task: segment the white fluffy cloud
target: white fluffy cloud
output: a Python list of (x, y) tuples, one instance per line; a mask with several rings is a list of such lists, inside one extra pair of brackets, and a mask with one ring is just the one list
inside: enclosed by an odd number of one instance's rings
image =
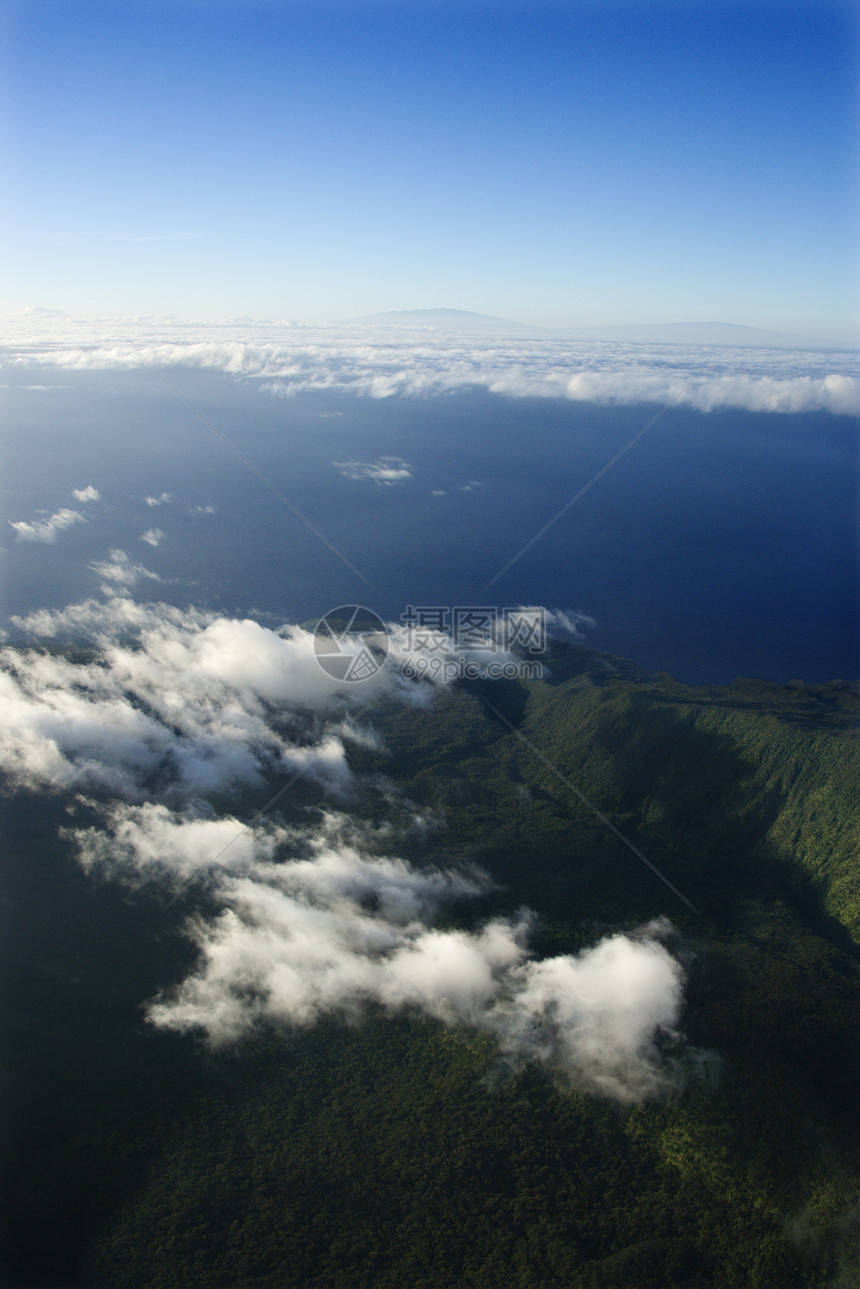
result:
[(18, 540), (46, 543), (55, 543), (58, 534), (78, 523), (85, 522), (84, 517), (80, 512), (67, 508), (62, 508), (45, 519), (28, 521), (8, 521)]
[[(232, 814), (218, 814), (211, 802), (247, 787), (267, 793), (300, 771), (343, 802), (355, 784), (345, 756), (347, 740), (380, 746), (372, 733), (356, 726), (356, 711), (384, 694), (410, 702), (429, 702), (435, 686), (406, 678), (396, 664), (408, 653), (401, 629), (391, 632), (394, 662), (360, 685), (337, 684), (319, 665), (311, 632), (295, 626), (272, 631), (256, 623), (115, 596), (16, 619), (17, 628), (48, 638), (82, 636), (92, 642), (92, 658), (7, 647), (0, 649), (0, 693), (5, 715), (0, 737), (0, 768), (10, 783), (96, 794), (97, 800), (80, 799), (92, 822), (66, 831), (88, 872), (136, 885), (155, 882), (167, 894), (207, 892), (187, 928), (200, 954), (194, 971), (148, 1008), (152, 1023), (226, 1043), (262, 1024), (311, 1024), (328, 1013), (359, 1017), (369, 1005), (414, 1010), (453, 1025), (474, 1025), (494, 1035), (507, 1061), (547, 1061), (590, 1091), (628, 1103), (670, 1087), (679, 1067), (661, 1051), (660, 1035), (671, 1045), (682, 1003), (682, 969), (662, 943), (667, 926), (607, 938), (582, 954), (537, 961), (529, 949), (530, 916), (498, 917), (473, 930), (437, 926), (441, 911), (480, 895), (489, 885), (481, 873), (415, 866), (389, 853), (396, 839), (389, 825), (374, 830), (331, 811), (313, 828), (298, 829), (273, 818), (245, 827)], [(128, 557), (111, 552), (122, 585)], [(575, 634), (579, 623), (572, 618), (559, 624)], [(211, 896), (222, 912), (211, 916)]]
[(140, 540), (145, 543), (153, 547), (157, 547), (165, 537), (163, 531), (157, 528), (151, 528), (142, 533)]
[[(13, 616), (11, 620), (15, 626), (32, 637), (50, 640), (66, 638), (91, 640), (104, 650), (119, 640), (138, 636), (143, 630), (171, 626), (178, 629), (204, 626), (212, 616), (193, 608), (181, 609), (162, 603), (153, 604), (139, 603), (123, 595), (118, 595), (114, 587), (107, 589), (108, 600), (91, 599), (59, 609), (43, 609), (24, 616)], [(116, 580), (122, 583), (127, 554), (121, 551), (112, 551), (109, 565), (116, 568)], [(3, 667), (9, 664), (11, 655), (2, 655)], [(96, 564), (95, 569), (101, 573), (102, 564)], [(155, 579), (155, 574), (146, 574)]]
[(566, 398), (577, 401), (664, 404), (672, 399), (703, 412), (726, 406), (770, 413), (821, 411), (849, 414), (860, 412), (860, 385), (854, 357), (843, 351), (814, 351), (720, 346), (639, 344), (621, 341), (584, 341), (579, 339), (468, 336), (395, 330), (372, 333), (352, 328), (283, 326), (245, 327), (232, 335), (229, 327), (198, 325), (190, 341), (188, 328), (126, 324), (107, 342), (97, 329), (71, 325), (20, 339), (20, 349), (9, 349), (7, 361), (79, 369), (189, 366), (208, 368), (258, 380), (273, 393), (288, 396), (307, 390), (350, 392), (378, 398), (480, 389), (511, 396)]
[(198, 965), (185, 980), (149, 1006), (150, 1021), (163, 1028), (202, 1033), (214, 1044), (228, 1043), (264, 1024), (308, 1025), (331, 1013), (357, 1019), (370, 1003), (391, 1011), (416, 1010), (449, 1024), (477, 1026), (495, 1035), (505, 1056), (516, 1063), (537, 1059), (568, 1073), (578, 1086), (628, 1103), (661, 1092), (678, 1077), (678, 1064), (660, 1054), (656, 1039), (675, 1036), (682, 1003), (683, 972), (662, 942), (672, 928), (657, 922), (636, 933), (611, 935), (580, 954), (536, 961), (528, 949), (529, 917), (496, 918), (473, 930), (435, 928), (433, 922), (445, 907), (477, 896), (488, 886), (481, 874), (416, 867), (396, 857), (365, 853), (357, 842), (357, 829), (342, 816), (327, 814), (318, 830), (301, 832), (272, 824), (246, 829), (233, 819), (190, 819), (148, 802), (139, 806), (118, 805), (106, 812), (105, 826), (72, 831), (83, 866), (133, 882), (156, 880), (173, 891), (205, 872), (222, 911), (216, 918), (196, 916), (188, 928), (199, 952)]
[[(90, 567), (103, 581), (103, 594), (110, 595), (120, 588), (129, 589), (135, 586), (142, 580), (161, 581), (159, 575), (140, 564), (133, 561), (123, 549), (112, 549), (107, 560), (93, 562)], [(157, 546), (158, 541), (148, 543)], [(142, 540), (148, 540), (145, 533)]]
[(166, 491), (156, 496), (148, 494), (145, 498), (145, 502), (148, 507), (157, 507), (169, 503), (172, 499), (172, 495)]
[[(160, 803), (148, 801), (141, 804), (115, 802), (100, 809), (103, 825), (68, 831), (76, 843), (80, 860), (85, 868), (112, 877), (120, 876), (131, 884), (155, 880), (172, 890), (211, 868), (217, 856), (222, 869), (246, 871), (256, 863), (273, 858), (276, 846), (289, 836), (287, 830), (268, 821), (249, 830), (233, 816), (188, 818)], [(86, 805), (98, 810), (93, 802), (85, 801)]]
[[(585, 638), (584, 628), (593, 629), (597, 625), (595, 619), (589, 615), (580, 611), (560, 610), (544, 610), (548, 637), (561, 640), (581, 640)], [(536, 611), (533, 606), (519, 606), (519, 612), (525, 614)]]
[[(46, 518), (27, 521), (8, 521), (18, 541), (32, 541), (51, 544), (55, 542), (58, 534), (77, 524), (86, 522), (84, 515), (78, 511), (64, 506)], [(80, 503), (89, 503), (100, 499), (100, 493), (92, 484), (79, 489), (72, 489), (71, 495)]]
[[(273, 631), (250, 619), (234, 620), (201, 611), (133, 601), (125, 592), (139, 581), (158, 576), (115, 549), (107, 560), (93, 564), (107, 597), (11, 619), (31, 639), (89, 639), (97, 651), (91, 662), (72, 662), (62, 654), (7, 648), (0, 652), (0, 677), (8, 712), (0, 738), (0, 768), (20, 783), (43, 787), (100, 786), (135, 801), (155, 792), (172, 802), (184, 794), (203, 796), (245, 784), (261, 785), (264, 773), (302, 771), (339, 794), (351, 787), (344, 741), (368, 739), (367, 733), (343, 721), (350, 713), (387, 695), (414, 705), (431, 702), (434, 691), (455, 679), (456, 669), (428, 665), (442, 658), (450, 662), (459, 657), (449, 637), (418, 634), (401, 624), (388, 627), (388, 663), (359, 683), (342, 683), (320, 665), (314, 633), (294, 625)], [(493, 674), (493, 668), (517, 663), (506, 646), (507, 622), (498, 619), (469, 650), (470, 674)], [(582, 614), (546, 612), (548, 632), (576, 638), (591, 620)], [(513, 611), (517, 620), (545, 611), (529, 608)]]
[[(682, 1003), (683, 976), (680, 966), (654, 934), (611, 936), (586, 952), (539, 961), (529, 959), (526, 922), (495, 919), (477, 930), (439, 930), (421, 920), (408, 920), (367, 907), (317, 872), (310, 892), (289, 864), (273, 865), (268, 880), (237, 878), (225, 883), (218, 894), (228, 905), (217, 920), (197, 920), (191, 931), (200, 955), (199, 967), (172, 992), (151, 1004), (148, 1015), (155, 1025), (185, 1032), (203, 1031), (214, 1044), (232, 1041), (266, 1022), (307, 1025), (332, 1012), (356, 1019), (371, 1002), (393, 1011), (414, 1009), (452, 1025), (471, 1025), (494, 1033), (504, 1054), (518, 1063), (536, 1059), (566, 1071), (579, 1087), (629, 1103), (663, 1091), (678, 1079), (678, 1067), (660, 1055), (655, 1039), (675, 1034)], [(367, 890), (383, 906), (393, 876), (378, 861)], [(456, 880), (450, 880), (449, 897), (458, 894)]]
[(413, 477), (412, 467), (400, 457), (387, 456), (370, 463), (350, 462), (334, 462), (335, 466), (343, 476), (357, 481), (370, 480), (382, 485), (391, 485), (404, 482)]
[(511, 972), (511, 988), (490, 1019), (503, 1050), (520, 1059), (538, 1057), (566, 1069), (579, 1085), (624, 1102), (634, 1101), (666, 1089), (680, 1074), (678, 1065), (661, 1057), (654, 1040), (661, 1035), (674, 1038), (681, 1010), (683, 971), (661, 941), (671, 929), (663, 919), (642, 928), (636, 935), (615, 934), (582, 953), (523, 963)]
[[(135, 801), (156, 792), (168, 800), (234, 789), (241, 784), (261, 785), (264, 770), (287, 773), (300, 769), (339, 792), (349, 781), (342, 733), (329, 733), (324, 721), (336, 718), (341, 729), (344, 708), (384, 691), (408, 693), (407, 683), (393, 671), (354, 689), (337, 685), (316, 662), (312, 634), (297, 627), (282, 636), (251, 621), (235, 621), (161, 605), (139, 606), (120, 595), (104, 603), (96, 601), (14, 620), (19, 629), (44, 636), (87, 635), (100, 649), (93, 663), (72, 662), (61, 655), (6, 649), (2, 655), (2, 685), (8, 713), (0, 739), (0, 766), (18, 782), (49, 787), (100, 786)], [(117, 561), (117, 580), (121, 582), (127, 565)]]

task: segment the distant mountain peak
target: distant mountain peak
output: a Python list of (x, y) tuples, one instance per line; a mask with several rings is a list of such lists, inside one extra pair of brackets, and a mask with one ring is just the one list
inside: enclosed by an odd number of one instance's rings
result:
[(52, 319), (67, 318), (70, 316), (66, 312), (62, 310), (38, 306), (31, 306), (20, 311), (17, 316), (21, 318), (44, 319)]
[(444, 307), (437, 308), (410, 310), (392, 310), (347, 320), (349, 325), (419, 328), (429, 328), (474, 334), (545, 334), (545, 329), (507, 319), (472, 311)]

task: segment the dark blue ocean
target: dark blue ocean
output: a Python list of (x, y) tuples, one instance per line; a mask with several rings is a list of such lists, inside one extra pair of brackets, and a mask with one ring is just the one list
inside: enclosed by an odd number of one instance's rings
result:
[[(207, 372), (171, 368), (168, 378), (368, 580), (363, 583), (162, 381), (157, 371), (87, 372), (19, 368), (5, 375), (3, 474), (3, 626), (11, 615), (98, 596), (100, 579), (88, 566), (119, 547), (162, 578), (137, 584), (135, 597), (195, 604), (272, 623), (312, 619), (343, 603), (363, 604), (396, 621), (408, 606), (542, 604), (592, 616), (587, 643), (690, 682), (724, 682), (739, 676), (818, 682), (858, 675), (858, 425), (854, 419), (823, 413), (797, 415), (670, 409), (491, 589), (481, 589), (656, 412), (655, 406), (607, 406), (476, 393), (382, 400), (318, 393), (277, 398), (255, 382)], [(47, 543), (19, 540), (6, 521), (43, 519), (65, 506), (85, 516)], [(389, 486), (361, 475), (380, 462), (402, 476)], [(90, 484), (100, 499), (80, 504), (70, 494)], [(153, 528), (163, 533), (156, 547), (141, 540)]]

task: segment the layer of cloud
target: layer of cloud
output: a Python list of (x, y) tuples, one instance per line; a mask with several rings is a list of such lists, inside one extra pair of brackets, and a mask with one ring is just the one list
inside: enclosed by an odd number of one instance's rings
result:
[[(593, 629), (597, 626), (595, 619), (589, 615), (577, 610), (557, 610), (544, 610), (546, 623), (547, 637), (563, 641), (582, 640), (586, 637), (586, 631), (582, 628)], [(524, 614), (535, 610), (525, 606), (520, 606), (520, 612)]]
[[(146, 580), (158, 582), (162, 580), (159, 575), (131, 559), (127, 553), (121, 549), (112, 549), (107, 560), (93, 561), (89, 567), (103, 580), (102, 593), (109, 596), (121, 588), (129, 589)], [(142, 540), (148, 540), (145, 533)], [(148, 544), (158, 545), (157, 541)]]
[(822, 411), (849, 414), (860, 412), (860, 384), (854, 355), (843, 352), (669, 345), (549, 338), (507, 338), (402, 332), (369, 333), (344, 327), (195, 327), (190, 341), (188, 327), (124, 324), (107, 343), (103, 331), (69, 326), (64, 341), (54, 327), (7, 351), (7, 361), (79, 369), (189, 366), (213, 369), (260, 380), (264, 388), (285, 397), (307, 390), (348, 392), (380, 398), (402, 395), (428, 395), (478, 389), (511, 396), (562, 398), (585, 402), (666, 404), (670, 401), (705, 412), (726, 406), (772, 413)]
[(62, 508), (45, 519), (37, 519), (30, 521), (8, 521), (18, 541), (31, 541), (50, 544), (55, 542), (58, 534), (70, 528), (76, 524), (85, 522), (84, 517), (80, 512), (67, 508)]
[[(235, 790), (242, 785), (262, 786), (264, 774), (305, 772), (338, 793), (349, 785), (343, 735), (328, 732), (326, 719), (342, 720), (345, 708), (383, 692), (420, 694), (393, 670), (357, 687), (339, 686), (317, 663), (312, 635), (298, 627), (281, 636), (250, 620), (238, 621), (160, 605), (138, 606), (122, 595), (104, 602), (92, 600), (62, 611), (45, 611), (13, 621), (20, 630), (43, 637), (88, 637), (99, 650), (93, 662), (72, 662), (63, 655), (11, 649), (3, 650), (0, 689), (6, 704), (6, 718), (0, 740), (0, 766), (14, 781), (28, 786), (101, 788), (133, 801), (156, 795), (172, 800)], [(134, 575), (137, 567), (116, 559), (111, 569), (118, 581)]]
[[(388, 660), (359, 683), (343, 683), (319, 649), (332, 647), (298, 625), (271, 630), (250, 619), (238, 620), (160, 603), (139, 605), (126, 592), (140, 581), (159, 578), (119, 549), (90, 567), (100, 576), (105, 597), (12, 619), (13, 625), (33, 640), (89, 640), (96, 654), (90, 662), (72, 661), (63, 654), (10, 648), (0, 651), (0, 686), (8, 707), (0, 739), (0, 769), (26, 786), (100, 788), (137, 801), (155, 793), (170, 801), (263, 783), (264, 774), (304, 772), (340, 795), (352, 787), (344, 743), (369, 737), (343, 721), (350, 712), (387, 696), (413, 705), (431, 702), (435, 691), (454, 680), (456, 669), (432, 666), (439, 660), (456, 660), (462, 645), (445, 632), (419, 630), (402, 623), (389, 625), (386, 638)], [(517, 648), (528, 651), (540, 634), (539, 618), (549, 633), (579, 639), (588, 616), (529, 607), (488, 619), (467, 643), (472, 676), (517, 663)], [(340, 642), (345, 656), (367, 648), (366, 638), (357, 636)]]
[(400, 457), (386, 456), (370, 463), (352, 462), (334, 462), (335, 466), (344, 477), (359, 481), (369, 480), (381, 485), (391, 485), (401, 483), (413, 477), (413, 468)]
[[(358, 726), (358, 710), (381, 697), (426, 704), (438, 686), (404, 676), (401, 662), (415, 652), (402, 627), (391, 629), (391, 662), (361, 685), (338, 684), (320, 665), (311, 632), (292, 625), (273, 632), (256, 622), (112, 596), (14, 620), (18, 628), (45, 639), (88, 639), (91, 655), (8, 647), (0, 648), (1, 770), (11, 784), (77, 792), (91, 822), (66, 831), (90, 874), (131, 884), (153, 883), (172, 896), (192, 885), (198, 906), (186, 929), (199, 951), (196, 968), (148, 1009), (151, 1023), (225, 1044), (265, 1024), (310, 1025), (327, 1014), (359, 1018), (368, 1007), (415, 1011), (453, 1025), (473, 1025), (494, 1035), (507, 1062), (540, 1061), (566, 1072), (581, 1088), (628, 1103), (677, 1085), (682, 1065), (665, 1051), (677, 1042), (683, 983), (682, 969), (663, 943), (669, 928), (657, 923), (636, 933), (610, 936), (581, 954), (537, 960), (529, 947), (530, 914), (496, 918), (469, 930), (437, 925), (441, 914), (484, 894), (490, 883), (480, 872), (410, 864), (391, 852), (397, 839), (390, 825), (372, 829), (331, 810), (303, 830), (272, 818), (247, 827), (214, 804), (249, 788), (266, 794), (300, 772), (343, 804), (358, 784), (345, 755), (350, 740), (380, 749), (373, 731)], [(120, 586), (136, 573), (125, 552), (113, 551), (108, 566)], [(558, 615), (558, 628), (576, 633), (582, 621), (575, 615)], [(487, 639), (486, 658), (500, 657), (496, 639)]]
[[(51, 544), (55, 542), (58, 534), (79, 523), (86, 522), (85, 517), (78, 510), (62, 507), (47, 518), (28, 521), (8, 521), (18, 541), (32, 541)], [(73, 489), (71, 495), (80, 503), (89, 503), (100, 499), (100, 493), (92, 484), (80, 489)]]
[[(105, 592), (109, 598), (105, 600), (91, 599), (59, 609), (41, 609), (26, 615), (15, 615), (10, 620), (19, 630), (36, 639), (51, 641), (64, 639), (89, 641), (104, 651), (119, 641), (138, 639), (143, 631), (164, 626), (187, 630), (194, 625), (201, 627), (211, 620), (211, 615), (192, 608), (182, 609), (163, 603), (139, 603), (126, 596), (117, 594), (115, 588), (108, 587)], [(118, 580), (124, 581), (124, 563), (130, 559), (124, 551), (112, 551), (111, 560), (91, 566), (98, 571), (105, 567), (115, 568)], [(3, 668), (11, 664), (13, 654), (0, 655)], [(157, 574), (147, 574), (157, 580)]]
[(579, 1087), (629, 1103), (677, 1084), (681, 1066), (659, 1052), (659, 1037), (675, 1038), (682, 1002), (683, 970), (661, 942), (671, 930), (667, 923), (655, 923), (637, 933), (612, 935), (581, 954), (535, 960), (528, 947), (530, 917), (495, 918), (474, 930), (440, 929), (432, 924), (442, 911), (481, 894), (488, 884), (481, 874), (418, 867), (393, 856), (364, 853), (347, 819), (329, 814), (314, 833), (271, 824), (246, 830), (234, 819), (188, 819), (155, 804), (112, 807), (103, 828), (83, 828), (72, 832), (83, 866), (133, 882), (156, 880), (173, 890), (206, 871), (221, 912), (216, 918), (196, 916), (187, 928), (198, 949), (198, 965), (184, 981), (149, 1006), (149, 1018), (157, 1027), (204, 1034), (212, 1044), (229, 1043), (265, 1024), (309, 1025), (332, 1013), (358, 1019), (368, 1006), (417, 1011), (449, 1024), (474, 1026), (492, 1032), (510, 1062), (540, 1061), (566, 1072)]

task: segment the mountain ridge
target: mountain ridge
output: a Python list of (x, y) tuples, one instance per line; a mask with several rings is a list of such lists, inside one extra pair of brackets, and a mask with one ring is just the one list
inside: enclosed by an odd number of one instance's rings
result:
[(340, 325), (368, 327), (438, 330), (456, 334), (540, 337), (589, 341), (624, 341), (660, 345), (696, 345), (763, 348), (812, 349), (832, 347), (811, 338), (778, 330), (722, 321), (650, 323), (626, 323), (586, 325), (541, 326), (474, 311), (445, 307), (424, 309), (391, 310), (341, 320)]

